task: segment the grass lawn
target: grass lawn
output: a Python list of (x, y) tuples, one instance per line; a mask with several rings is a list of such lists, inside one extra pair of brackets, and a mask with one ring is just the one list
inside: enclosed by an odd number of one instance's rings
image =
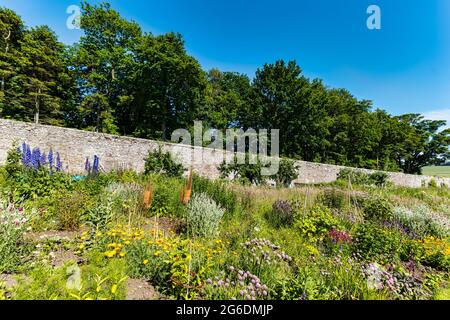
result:
[(431, 167), (427, 167), (423, 168), (423, 173), (424, 175), (437, 176), (446, 177), (450, 177), (450, 166), (429, 166)]

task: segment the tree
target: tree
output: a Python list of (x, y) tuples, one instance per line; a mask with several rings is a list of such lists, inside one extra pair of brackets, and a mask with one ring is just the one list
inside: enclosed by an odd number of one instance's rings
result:
[(81, 96), (84, 101), (80, 107), (81, 119), (79, 119), (81, 127), (90, 128), (103, 132), (112, 133), (118, 133), (116, 114), (121, 97), (128, 94), (125, 90), (130, 71), (134, 58), (134, 49), (141, 35), (141, 28), (134, 22), (123, 19), (118, 12), (112, 9), (106, 2), (96, 6), (84, 2), (82, 6), (81, 27), (85, 34), (72, 51), (72, 67), (76, 73)]
[(35, 123), (43, 122), (51, 124), (55, 124), (62, 118), (61, 111), (61, 97), (63, 90), (60, 80), (65, 68), (62, 57), (64, 46), (58, 41), (54, 32), (46, 26), (33, 28), (25, 33), (23, 40), (20, 41), (21, 47), (20, 70), (20, 74), (13, 78), (13, 81), (20, 85), (24, 89), (21, 93), (15, 96), (25, 108), (27, 118), (33, 115)]
[(450, 129), (440, 131), (440, 129), (446, 125), (446, 121), (434, 120), (426, 120), (419, 114), (406, 114), (395, 118), (399, 123), (400, 130), (398, 132), (401, 137), (403, 142), (396, 152), (396, 158), (398, 165), (405, 173), (416, 174), (420, 174), (423, 167), (430, 165), (439, 165), (444, 163), (450, 156), (449, 148), (450, 146)]
[(12, 101), (10, 97), (11, 89), (8, 82), (17, 72), (17, 62), (16, 60), (18, 55), (19, 41), (22, 40), (24, 32), (24, 25), (20, 17), (12, 10), (5, 8), (0, 8), (0, 117), (14, 117), (15, 110), (10, 107)]
[(312, 84), (301, 74), (301, 69), (294, 60), (287, 63), (279, 59), (275, 64), (266, 64), (263, 68), (257, 70), (250, 95), (250, 104), (243, 121), (244, 127), (258, 129), (263, 128), (280, 130), (281, 154), (288, 157), (298, 158), (309, 161), (321, 161), (321, 151), (326, 148), (327, 142), (325, 138), (328, 133), (329, 119), (323, 107), (324, 99), (322, 84), (318, 80)]
[(134, 120), (133, 132), (135, 136), (143, 137), (162, 138), (163, 140), (170, 137), (169, 133), (178, 128), (188, 128), (193, 126), (193, 121), (200, 118), (201, 111), (204, 106), (205, 92), (207, 83), (205, 74), (197, 61), (186, 53), (184, 42), (179, 34), (170, 33), (156, 37), (150, 34), (143, 36), (136, 51), (137, 59), (135, 67), (133, 83), (135, 88), (131, 99), (128, 117)]
[(236, 127), (240, 127), (240, 123), (239, 119), (243, 116), (241, 112), (247, 109), (248, 101), (250, 90), (250, 79), (245, 75), (232, 72), (222, 72), (217, 69), (213, 69), (208, 72), (208, 85), (206, 97), (206, 107), (203, 119), (207, 121), (210, 127), (219, 129), (223, 129)]

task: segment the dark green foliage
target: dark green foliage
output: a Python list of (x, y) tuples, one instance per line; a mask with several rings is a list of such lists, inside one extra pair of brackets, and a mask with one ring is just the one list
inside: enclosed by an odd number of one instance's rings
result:
[(449, 256), (442, 253), (434, 253), (434, 254), (426, 256), (421, 262), (423, 264), (430, 267), (443, 271), (450, 271), (450, 260)]
[(224, 162), (219, 166), (219, 170), (222, 178), (227, 178), (231, 175), (234, 180), (236, 180), (245, 185), (252, 184), (258, 185), (264, 183), (267, 177), (262, 176), (261, 172), (262, 164), (258, 159), (256, 164), (249, 164), (249, 156), (250, 155), (246, 154), (246, 159), (244, 164), (238, 163), (237, 157), (234, 157), (233, 162), (229, 164)]
[(383, 261), (385, 260), (390, 261), (397, 259), (401, 249), (401, 238), (399, 234), (390, 230), (378, 227), (372, 224), (359, 224), (354, 235), (354, 243), (352, 247), (355, 253), (368, 260)]
[(271, 177), (271, 178), (275, 180), (278, 186), (290, 186), (293, 180), (297, 178), (298, 176), (297, 169), (294, 161), (286, 159), (281, 159), (280, 164), (279, 170), (277, 174)]
[(319, 197), (320, 201), (326, 206), (332, 209), (339, 209), (339, 210), (343, 209), (346, 204), (347, 201), (348, 203), (348, 197), (345, 192), (342, 191), (338, 189), (326, 189)]
[(371, 221), (375, 221), (382, 222), (391, 221), (393, 217), (393, 207), (391, 203), (387, 200), (382, 198), (375, 197), (371, 198), (365, 200), (363, 204), (363, 213), (365, 218)]
[(338, 176), (338, 180), (345, 181), (357, 185), (374, 185), (380, 187), (385, 186), (388, 182), (388, 177), (387, 173), (383, 172), (377, 172), (370, 174), (363, 172), (363, 171), (347, 168), (340, 171)]
[(388, 182), (388, 174), (384, 172), (376, 172), (370, 175), (370, 180), (377, 186), (381, 187), (385, 186)]
[(159, 174), (163, 174), (172, 177), (181, 177), (184, 171), (183, 165), (175, 162), (172, 157), (171, 153), (163, 151), (160, 145), (156, 150), (150, 151), (147, 158), (145, 160), (145, 174), (155, 173)]
[(20, 153), (18, 152), (17, 145), (13, 143), (13, 147), (9, 150), (7, 154), (7, 158), (5, 167), (6, 177), (8, 179), (14, 179), (17, 174), (22, 170), (21, 157)]

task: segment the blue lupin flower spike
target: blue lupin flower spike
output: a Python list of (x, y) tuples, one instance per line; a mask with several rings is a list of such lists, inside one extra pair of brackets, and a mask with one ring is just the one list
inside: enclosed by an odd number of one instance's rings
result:
[(43, 152), (40, 157), (40, 164), (41, 166), (45, 166), (46, 164), (46, 158), (47, 160), (45, 152)]
[(56, 170), (57, 172), (61, 171), (62, 167), (62, 163), (61, 162), (59, 153), (57, 151), (56, 156)]
[(39, 168), (40, 156), (40, 152), (39, 148), (34, 148), (32, 152), (31, 159), (31, 167), (36, 170), (40, 169)]
[(53, 170), (53, 165), (54, 161), (53, 156), (53, 152), (51, 148), (48, 155), (49, 168), (51, 172), (52, 168)]
[(91, 165), (89, 159), (89, 157), (86, 157), (85, 166), (85, 170), (89, 175), (91, 171)]
[(96, 155), (94, 155), (94, 162), (93, 167), (93, 171), (96, 175), (99, 171), (99, 157)]
[(26, 153), (25, 158), (24, 165), (28, 167), (31, 167), (32, 163), (31, 164), (32, 160), (32, 154), (29, 146), (27, 144), (26, 149)]

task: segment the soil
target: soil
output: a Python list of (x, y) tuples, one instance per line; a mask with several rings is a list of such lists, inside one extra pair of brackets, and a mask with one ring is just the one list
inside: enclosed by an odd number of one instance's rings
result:
[(161, 296), (151, 284), (144, 280), (136, 279), (126, 279), (126, 285), (127, 291), (126, 300), (159, 300), (163, 298)]
[[(160, 230), (163, 230), (166, 234), (174, 233), (179, 234), (183, 229), (185, 227), (185, 223), (183, 220), (176, 218), (163, 217), (159, 217), (156, 219), (153, 217), (149, 219), (147, 224), (143, 227), (146, 231), (150, 230), (154, 230), (156, 225)], [(155, 220), (156, 220), (156, 224), (155, 225)]]
[(64, 240), (69, 240), (67, 241), (73, 240), (77, 237), (79, 236), (83, 233), (83, 229), (78, 231), (51, 231), (37, 232), (33, 232), (25, 234), (25, 239), (28, 240), (35, 242), (40, 242), (45, 241), (49, 239), (55, 239), (53, 238)]
[(81, 258), (71, 251), (69, 251), (61, 249), (57, 250), (59, 251), (54, 252), (52, 260), (52, 266), (57, 268), (66, 265), (64, 264), (70, 261), (74, 261), (78, 264), (84, 261)]
[(0, 274), (0, 282), (4, 283), (6, 289), (9, 290), (14, 287), (18, 284), (18, 281), (16, 279), (16, 275), (8, 274)]

